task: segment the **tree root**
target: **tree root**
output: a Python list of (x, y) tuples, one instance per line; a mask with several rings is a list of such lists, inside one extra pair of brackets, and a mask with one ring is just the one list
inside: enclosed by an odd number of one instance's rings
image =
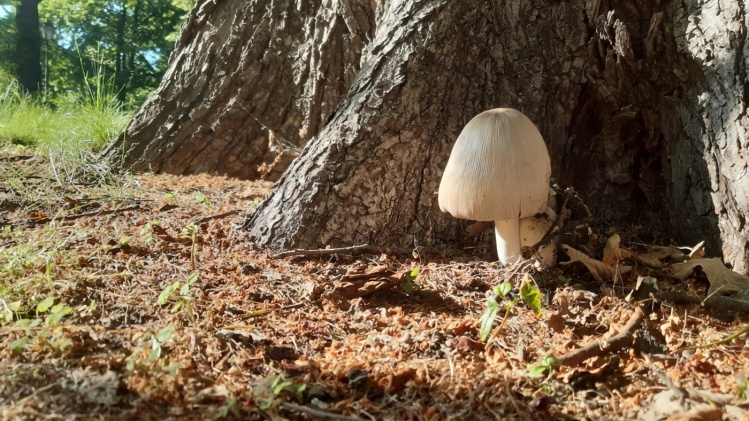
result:
[(738, 311), (749, 314), (749, 302), (735, 299), (729, 297), (713, 295), (705, 298), (689, 293), (675, 291), (663, 292), (659, 291), (657, 292), (651, 292), (652, 297), (658, 301), (667, 301), (676, 304), (699, 304), (703, 307), (711, 309)]

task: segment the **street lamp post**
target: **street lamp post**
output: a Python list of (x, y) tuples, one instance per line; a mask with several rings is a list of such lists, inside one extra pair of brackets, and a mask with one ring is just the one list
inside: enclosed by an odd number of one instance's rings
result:
[(55, 29), (51, 22), (47, 20), (44, 25), (40, 28), (42, 37), (45, 43), (45, 73), (44, 96), (45, 102), (47, 98), (49, 82), (49, 65), (48, 56), (49, 42), (53, 40), (55, 35)]

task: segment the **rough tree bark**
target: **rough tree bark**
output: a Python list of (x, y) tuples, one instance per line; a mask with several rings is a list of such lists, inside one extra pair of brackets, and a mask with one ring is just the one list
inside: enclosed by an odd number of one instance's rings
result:
[(107, 149), (106, 154), (115, 159), (124, 156), (124, 165), (137, 169), (182, 174), (200, 172), (210, 172), (248, 179), (260, 178), (276, 180), (305, 143), (318, 132), (342, 97), (359, 69), (360, 52), (373, 33), (372, 5), (358, 0), (320, 0), (302, 1), (280, 0), (198, 0), (182, 30), (182, 35), (170, 59), (170, 65), (157, 91), (146, 101), (114, 143)]
[(16, 25), (18, 33), (16, 52), (17, 71), (18, 79), (20, 85), (26, 93), (34, 94), (39, 91), (42, 81), (41, 56), (41, 40), (38, 9), (39, 0), (21, 0), (17, 6), (16, 17)]
[[(747, 169), (747, 31), (746, 3), (715, 0), (560, 1), (528, 0), (461, 2), (442, 0), (385, 0), (364, 8), (354, 8), (355, 1), (244, 2), (226, 0), (203, 15), (198, 8), (182, 38), (191, 40), (177, 51), (158, 94), (145, 105), (128, 129), (129, 161), (171, 172), (215, 171), (252, 178), (257, 173), (236, 171), (238, 159), (247, 164), (265, 156), (263, 131), (252, 126), (258, 122), (297, 147), (314, 135), (249, 222), (256, 241), (277, 248), (367, 243), (409, 245), (447, 242), (462, 237), (462, 223), (439, 212), (435, 193), (453, 142), (468, 119), (485, 109), (503, 106), (520, 109), (537, 123), (549, 146), (554, 177), (563, 185), (575, 186), (599, 216), (617, 224), (628, 222), (659, 223), (671, 229), (677, 239), (688, 243), (708, 239), (711, 254), (720, 253), (741, 272), (749, 269), (749, 236), (744, 216), (749, 210), (749, 182), (744, 175)], [(293, 78), (299, 66), (306, 71), (328, 69), (316, 79)], [(309, 102), (309, 80), (316, 80), (315, 92), (329, 93), (324, 101)]]

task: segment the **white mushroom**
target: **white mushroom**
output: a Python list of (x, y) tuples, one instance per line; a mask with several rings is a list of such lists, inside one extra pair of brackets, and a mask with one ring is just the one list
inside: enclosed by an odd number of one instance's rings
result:
[(525, 115), (515, 109), (499, 108), (483, 112), (476, 116), (464, 127), (453, 148), (441, 180), (438, 199), (441, 210), (459, 218), (481, 221), (494, 221), (499, 260), (504, 264), (518, 262), (520, 255), (519, 218), (532, 216), (546, 209), (551, 169), (548, 151), (541, 135), (535, 126)]

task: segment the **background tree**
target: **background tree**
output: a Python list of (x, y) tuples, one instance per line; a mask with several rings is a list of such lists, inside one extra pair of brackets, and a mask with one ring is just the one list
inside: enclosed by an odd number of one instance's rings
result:
[(42, 74), (40, 60), (40, 54), (41, 38), (39, 29), (40, 23), (38, 9), (39, 0), (20, 0), (17, 5), (17, 11), (15, 18), (17, 31), (15, 52), (17, 67), (17, 74), (20, 86), (28, 93), (35, 94), (40, 88), (42, 78)]
[(133, 0), (100, 1), (86, 0), (44, 0), (39, 7), (42, 19), (51, 21), (57, 29), (59, 42), (58, 61), (56, 65), (65, 68), (69, 73), (54, 86), (58, 91), (67, 86), (79, 86), (86, 72), (91, 75), (94, 71), (83, 58), (98, 57), (98, 66), (104, 65), (106, 74), (114, 77), (115, 90), (120, 101), (125, 104), (130, 94), (135, 102), (140, 103), (157, 84), (166, 67), (167, 58), (173, 47), (177, 30), (190, 6), (186, 0), (159, 0), (155, 1)]
[(685, 243), (707, 238), (711, 253), (720, 253), (740, 271), (747, 271), (749, 184), (747, 177), (747, 16), (742, 2), (697, 1), (548, 1), (458, 2), (443, 0), (385, 1), (364, 4), (351, 0), (321, 0), (267, 7), (263, 1), (198, 1), (156, 95), (145, 103), (109, 152), (126, 150), (128, 165), (178, 173), (209, 171), (248, 177), (259, 175), (258, 164), (268, 161), (276, 138), (298, 147), (312, 138), (250, 221), (250, 230), (259, 243), (279, 248), (362, 243), (393, 244), (442, 243), (462, 237), (461, 223), (440, 213), (434, 193), (453, 142), (463, 125), (478, 112), (500, 106), (519, 108), (538, 125), (549, 146), (554, 177), (563, 185), (577, 188), (600, 217), (614, 224), (632, 222), (661, 225)]
[(15, 23), (15, 8), (7, 2), (0, 2), (0, 74), (5, 77), (11, 77), (16, 75), (17, 63), (16, 65), (15, 55), (17, 40), (17, 29)]
[[(50, 90), (53, 102), (65, 101), (69, 91), (76, 97), (85, 84), (86, 79), (102, 75), (109, 79), (120, 102), (140, 103), (157, 85), (166, 67), (167, 59), (173, 48), (178, 32), (179, 26), (192, 4), (191, 0), (161, 0), (155, 1), (133, 0), (99, 1), (87, 0), (44, 0), (39, 5), (35, 23), (27, 23), (29, 14), (24, 18), (22, 1), (0, 1), (0, 69), (11, 75), (17, 74), (20, 82), (25, 83), (31, 73), (23, 69), (36, 64), (39, 78), (35, 83), (27, 82), (38, 88), (41, 78), (39, 50), (40, 36), (38, 23), (49, 20), (55, 27), (57, 35), (49, 50)], [(20, 43), (35, 37), (36, 47), (20, 47)], [(23, 22), (28, 34), (23, 40), (16, 22)], [(35, 50), (37, 56), (30, 58), (16, 51), (32, 54)], [(22, 67), (21, 58), (26, 64)]]

